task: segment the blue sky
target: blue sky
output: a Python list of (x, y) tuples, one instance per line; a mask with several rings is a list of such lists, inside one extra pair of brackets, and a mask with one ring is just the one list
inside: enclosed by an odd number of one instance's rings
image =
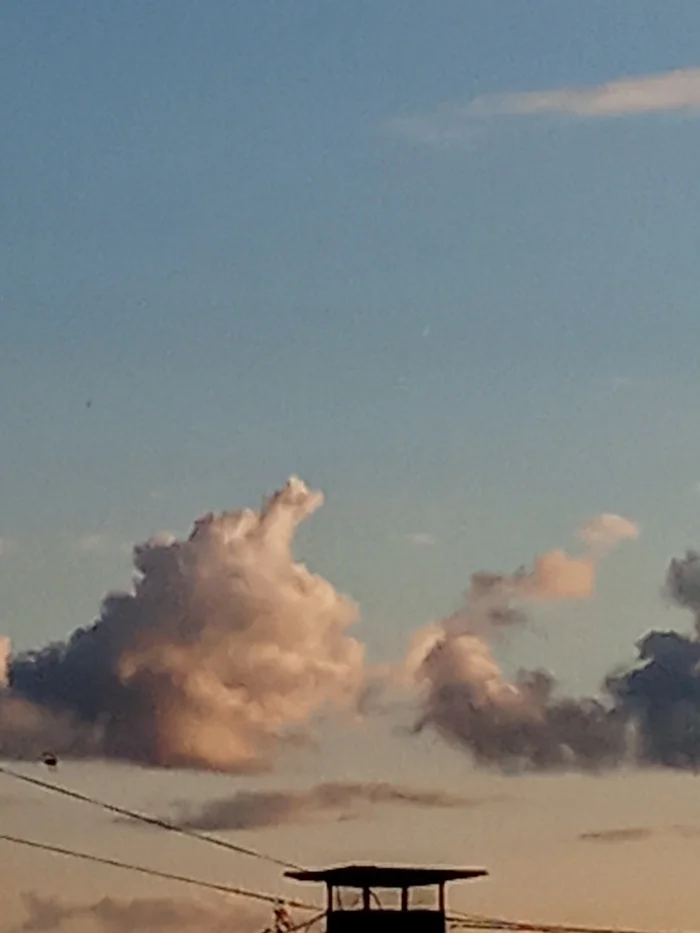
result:
[[(97, 534), (126, 543), (167, 527), (184, 531), (203, 510), (253, 505), (294, 470), (327, 493), (329, 504), (302, 536), (303, 554), (363, 603), (370, 645), (453, 605), (473, 568), (512, 567), (567, 539), (580, 520), (601, 509), (620, 510), (645, 526), (635, 559), (657, 582), (667, 556), (692, 542), (698, 502), (693, 496), (700, 444), (691, 429), (697, 383), (696, 161), (700, 122), (678, 111), (606, 119), (510, 115), (462, 120), (456, 143), (437, 146), (397, 127), (397, 118), (418, 121), (485, 97), (599, 84), (693, 67), (699, 11), (693, 3), (609, 3), (264, 3), (65, 3), (59, 8), (11, 3), (4, 8), (2, 39), (2, 355), (3, 515), (3, 626), (23, 644), (61, 633), (90, 618), (105, 587), (128, 583), (128, 560), (117, 546), (77, 557), (65, 541)], [(412, 548), (402, 535), (434, 535), (435, 547)]]
[[(301, 533), (300, 554), (362, 606), (361, 634), (376, 658), (400, 653), (414, 627), (453, 608), (474, 569), (513, 569), (549, 546), (568, 546), (579, 523), (604, 509), (638, 520), (643, 536), (605, 563), (598, 597), (505, 649), (508, 664), (546, 662), (576, 689), (589, 689), (649, 625), (688, 623), (662, 606), (658, 591), (668, 558), (700, 540), (700, 442), (695, 419), (699, 390), (698, 151), (698, 3), (648, 0), (572, 0), (283, 2), (73, 2), (30, 4), (6, 0), (0, 15), (0, 238), (0, 435), (4, 443), (0, 479), (0, 628), (22, 646), (36, 645), (91, 621), (107, 588), (129, 585), (128, 543), (165, 528), (185, 533), (199, 513), (252, 505), (295, 472), (327, 494), (327, 505)], [(624, 82), (612, 115), (599, 86)]]

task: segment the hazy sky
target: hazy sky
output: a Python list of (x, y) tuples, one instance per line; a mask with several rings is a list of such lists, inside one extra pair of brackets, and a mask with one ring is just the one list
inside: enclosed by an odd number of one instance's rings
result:
[[(129, 545), (165, 528), (183, 534), (203, 511), (254, 506), (295, 471), (328, 499), (301, 534), (297, 553), (362, 606), (361, 635), (376, 660), (398, 656), (417, 626), (454, 608), (475, 569), (512, 570), (548, 547), (570, 546), (575, 529), (593, 513), (615, 511), (640, 523), (642, 536), (605, 562), (595, 600), (551, 615), (503, 650), (506, 666), (545, 664), (575, 690), (592, 689), (612, 664), (632, 658), (635, 639), (653, 624), (687, 626), (688, 619), (665, 608), (658, 593), (668, 559), (700, 541), (700, 439), (695, 422), (699, 385), (698, 158), (700, 146), (700, 6), (693, 0), (495, 0), (213, 1), (63, 0), (60, 4), (5, 1), (0, 12), (0, 369), (2, 464), (0, 475), (0, 629), (22, 647), (36, 646), (93, 620), (105, 591), (130, 584)], [(610, 922), (689, 923), (700, 897), (660, 894), (653, 917), (632, 900), (663, 865), (678, 880), (697, 840), (668, 836), (667, 827), (695, 817), (659, 812), (646, 793), (692, 800), (690, 778), (639, 777), (609, 784), (562, 778), (550, 791), (562, 814), (591, 812), (557, 837), (542, 782), (510, 782), (520, 847), (505, 834), (492, 844), (488, 808), (469, 810), (462, 829), (448, 812), (429, 845), (417, 842), (411, 858), (468, 861), (505, 858), (516, 890), (539, 864), (543, 888), (510, 902), (501, 887), (487, 907)], [(490, 787), (460, 755), (401, 741), (401, 777), (420, 783)], [(335, 758), (327, 747), (287, 766), (303, 784), (345, 764), (376, 780), (395, 764), (375, 740), (358, 740), (357, 755)], [(628, 915), (611, 916), (614, 887), (597, 915), (584, 916), (577, 867), (593, 872), (603, 852), (626, 878)], [(659, 838), (601, 847), (576, 840), (579, 832), (649, 824), (651, 808)], [(301, 842), (288, 827), (283, 843), (303, 861), (344, 858), (342, 841)], [(117, 832), (123, 857), (136, 857), (143, 837), (100, 823), (98, 845)], [(344, 836), (353, 856), (388, 835), (369, 824)], [(386, 847), (387, 859), (410, 849), (406, 824)], [(33, 885), (38, 856), (23, 855), (18, 875)], [(26, 832), (42, 828), (47, 804), (27, 817)], [(72, 840), (78, 848), (96, 839), (94, 822)], [(176, 798), (178, 777), (153, 776)], [(40, 860), (48, 885), (54, 862)]]

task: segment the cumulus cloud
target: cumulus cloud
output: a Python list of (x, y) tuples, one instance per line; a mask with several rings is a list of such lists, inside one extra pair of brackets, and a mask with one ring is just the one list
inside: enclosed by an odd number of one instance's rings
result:
[(8, 686), (8, 672), (11, 653), (11, 643), (10, 639), (4, 636), (0, 636), (0, 690)]
[(366, 803), (372, 805), (395, 805), (432, 808), (463, 808), (475, 806), (486, 801), (452, 794), (438, 790), (427, 790), (381, 782), (372, 783), (350, 782), (330, 782), (319, 784), (307, 790), (297, 791), (241, 791), (227, 798), (210, 801), (197, 809), (182, 803), (178, 806), (175, 822), (187, 828), (207, 831), (222, 830), (247, 830), (300, 822), (320, 812), (337, 811), (355, 803)]
[[(417, 631), (401, 664), (367, 667), (363, 645), (348, 633), (359, 614), (353, 601), (292, 557), (295, 529), (319, 508), (324, 498), (294, 476), (258, 510), (247, 509), (199, 518), (188, 537), (157, 536), (134, 548), (135, 580), (130, 591), (108, 594), (95, 623), (37, 651), (12, 655), (7, 639), (0, 640), (0, 757), (35, 760), (49, 748), (61, 756), (114, 758), (156, 767), (189, 767), (242, 773), (269, 767), (285, 743), (307, 740), (313, 720), (331, 709), (368, 713), (382, 709), (382, 686), (408, 687), (419, 709), (414, 730), (432, 729), (467, 752), (478, 764), (510, 770), (575, 768), (599, 770), (625, 761), (696, 770), (700, 767), (700, 555), (692, 551), (670, 563), (663, 591), (672, 602), (694, 614), (695, 633), (650, 632), (638, 643), (635, 662), (606, 676), (598, 697), (563, 697), (554, 676), (540, 669), (506, 677), (493, 654), (494, 640), (517, 631), (535, 606), (587, 599), (594, 593), (599, 566), (618, 545), (638, 538), (638, 525), (615, 513), (598, 514), (579, 530), (577, 550), (550, 549), (513, 573), (473, 573), (462, 605), (452, 614)], [(253, 825), (271, 825), (354, 802), (388, 802), (391, 785), (320, 785), (311, 791), (234, 798), (227, 813), (242, 813), (248, 807)]]
[(639, 526), (635, 522), (613, 513), (603, 513), (590, 520), (579, 530), (579, 538), (595, 553), (602, 555), (622, 542), (637, 540), (640, 534)]
[(664, 587), (665, 593), (670, 600), (680, 606), (689, 609), (694, 615), (696, 622), (696, 627), (700, 633), (700, 554), (690, 549), (683, 558), (673, 559), (670, 563)]
[(638, 755), (642, 762), (697, 771), (700, 766), (700, 555), (690, 550), (683, 558), (673, 559), (669, 565), (663, 591), (672, 602), (692, 613), (695, 625), (691, 636), (672, 631), (651, 631), (637, 643), (638, 664), (628, 671), (609, 676), (608, 688), (619, 706), (628, 711), (638, 725)]
[(124, 899), (105, 897), (93, 902), (77, 903), (26, 892), (22, 897), (25, 915), (23, 922), (13, 928), (12, 933), (49, 933), (61, 930), (72, 930), (82, 921), (88, 921), (102, 933), (154, 933), (159, 930), (177, 930), (195, 933), (205, 929), (217, 933), (252, 933), (262, 927), (269, 918), (265, 910), (236, 900), (178, 900), (167, 898)]
[(578, 118), (617, 118), (675, 112), (694, 117), (700, 115), (700, 68), (686, 68), (654, 74), (624, 78), (597, 85), (480, 96), (465, 104), (442, 104), (433, 111), (394, 118), (390, 125), (395, 131), (426, 143), (439, 144), (457, 143), (470, 140), (479, 122), (500, 117), (530, 117), (540, 115), (568, 116)]
[(493, 655), (490, 643), (497, 631), (519, 624), (526, 618), (524, 607), (537, 602), (587, 599), (593, 592), (598, 561), (618, 544), (638, 537), (638, 526), (621, 516), (605, 513), (589, 521), (578, 533), (587, 550), (575, 557), (561, 550), (548, 551), (536, 558), (530, 571), (524, 567), (512, 574), (482, 573), (474, 574), (462, 608), (444, 620), (431, 624), (416, 634), (405, 661), (404, 676), (419, 692), (421, 713), (415, 727), (418, 732), (431, 726), (449, 741), (466, 748), (479, 763), (517, 769), (572, 767), (595, 769), (617, 763), (624, 751), (625, 719), (596, 700), (556, 699), (554, 678), (545, 671), (523, 672), (512, 682), (506, 679)]
[(639, 534), (638, 526), (627, 519), (611, 513), (604, 513), (585, 523), (577, 535), (585, 547), (582, 553), (573, 555), (561, 549), (550, 549), (535, 558), (531, 569), (523, 567), (510, 574), (483, 571), (473, 574), (462, 607), (442, 623), (442, 627), (453, 634), (469, 634), (522, 622), (525, 617), (523, 606), (535, 603), (584, 600), (594, 593), (598, 565), (608, 552), (625, 540), (635, 540)]
[[(692, 613), (696, 628), (690, 635), (671, 631), (649, 631), (637, 644), (635, 662), (606, 675), (598, 698), (558, 697), (556, 680), (545, 671), (521, 672), (511, 681), (505, 677), (493, 655), (490, 641), (500, 625), (518, 622), (508, 601), (480, 605), (478, 587), (472, 588), (466, 610), (418, 632), (406, 661), (406, 668), (419, 692), (422, 710), (415, 729), (434, 728), (446, 739), (467, 751), (478, 763), (513, 770), (566, 768), (599, 769), (626, 763), (699, 771), (700, 763), (700, 554), (692, 551), (670, 562), (663, 590), (669, 600)], [(581, 537), (600, 555), (620, 540), (634, 540), (637, 527), (618, 517), (605, 516), (584, 528)], [(511, 578), (507, 577), (506, 595), (513, 592)], [(527, 579), (527, 574), (520, 571), (515, 580)]]
[(330, 704), (340, 706), (354, 702), (362, 687), (364, 648), (345, 631), (358, 619), (356, 605), (292, 557), (292, 539), (297, 526), (319, 508), (324, 499), (294, 476), (257, 511), (249, 509), (199, 518), (187, 540), (153, 539), (133, 549), (137, 577), (132, 591), (107, 595), (99, 619), (89, 628), (76, 630), (67, 642), (11, 658), (8, 670), (9, 685), (0, 696), (0, 754), (9, 757), (37, 756), (48, 745), (63, 754), (109, 756), (152, 765), (238, 771), (268, 766), (282, 740)]

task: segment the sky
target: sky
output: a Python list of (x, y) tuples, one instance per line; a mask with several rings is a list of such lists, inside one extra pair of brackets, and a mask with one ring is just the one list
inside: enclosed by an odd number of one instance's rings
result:
[[(593, 599), (558, 609), (500, 648), (505, 668), (544, 664), (573, 692), (594, 690), (610, 667), (633, 659), (635, 641), (653, 625), (688, 629), (690, 618), (662, 601), (660, 590), (668, 560), (700, 542), (700, 439), (692, 420), (698, 397), (698, 147), (700, 143), (699, 6), (694, 2), (638, 0), (496, 0), (356, 0), (352, 3), (282, 0), (24, 3), (6, 0), (0, 13), (0, 338), (0, 436), (4, 439), (0, 489), (0, 629), (21, 649), (42, 645), (96, 619), (105, 593), (131, 585), (130, 545), (165, 529), (184, 536), (202, 513), (252, 507), (296, 473), (327, 497), (324, 506), (300, 531), (295, 553), (361, 607), (356, 633), (375, 662), (399, 657), (417, 628), (454, 610), (477, 569), (511, 571), (550, 547), (571, 548), (576, 529), (592, 515), (612, 511), (638, 523), (642, 534), (602, 563)], [(425, 860), (491, 860), (504, 878), (476, 897), (480, 909), (585, 921), (688, 925), (700, 906), (683, 866), (696, 842), (668, 828), (696, 820), (693, 777), (653, 774), (628, 779), (529, 778), (507, 784), (515, 817), (492, 824), (489, 806), (466, 810), (463, 829), (447, 814), (419, 817), (441, 828), (427, 838), (387, 815), (349, 829), (267, 829), (250, 837), (312, 863), (378, 850)], [(388, 734), (331, 735), (318, 749), (283, 762), (273, 779), (314, 783), (324, 774), (425, 784), (487, 796), (501, 779), (474, 772), (465, 756), (436, 744), (400, 740)], [(142, 853), (143, 836), (89, 817), (80, 830), (57, 804), (54, 832), (80, 846), (115, 844), (128, 859)], [(129, 785), (134, 805), (195, 791), (192, 776), (143, 772)], [(10, 851), (21, 884), (63, 890), (67, 868)], [(96, 887), (129, 898), (131, 889), (107, 872), (72, 877), (77, 900), (94, 900)], [(70, 778), (122, 794), (123, 770), (74, 765)], [(652, 828), (652, 837), (600, 847), (577, 837), (622, 826)], [(12, 809), (17, 832), (40, 833), (49, 805)], [(601, 885), (600, 903), (582, 896), (579, 869)], [(235, 863), (243, 878), (271, 886), (275, 878)], [(665, 869), (653, 900), (645, 881)], [(173, 859), (152, 839), (152, 859)], [(529, 886), (535, 865), (541, 873), (536, 897)], [(603, 883), (600, 853), (616, 884)]]

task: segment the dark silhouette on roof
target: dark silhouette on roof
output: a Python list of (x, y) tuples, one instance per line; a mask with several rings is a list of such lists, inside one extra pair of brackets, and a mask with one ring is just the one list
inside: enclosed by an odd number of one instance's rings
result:
[(432, 868), (403, 866), (379, 866), (362, 864), (343, 866), (318, 870), (292, 871), (285, 872), (286, 876), (300, 881), (319, 882), (334, 886), (354, 888), (400, 888), (419, 887), (487, 876), (488, 872), (484, 869), (447, 868), (437, 867)]

